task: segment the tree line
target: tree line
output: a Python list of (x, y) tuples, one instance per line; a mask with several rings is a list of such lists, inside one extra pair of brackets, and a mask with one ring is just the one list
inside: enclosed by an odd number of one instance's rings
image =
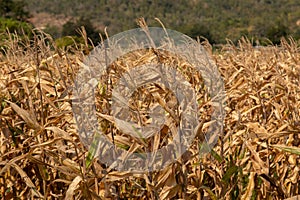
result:
[(95, 28), (98, 27), (107, 27), (108, 33), (111, 35), (133, 28), (137, 27), (135, 19), (144, 16), (149, 26), (161, 26), (158, 22), (154, 20), (155, 16), (163, 22), (167, 28), (173, 29), (184, 33), (194, 38), (203, 37), (207, 39), (213, 44), (225, 43), (227, 38), (236, 43), (241, 37), (245, 36), (253, 40), (255, 44), (264, 45), (266, 41), (276, 44), (280, 43), (281, 37), (286, 37), (293, 36), (296, 40), (300, 39), (300, 27), (296, 22), (300, 20), (300, 2), (297, 0), (197, 0), (190, 1), (182, 0), (171, 2), (168, 0), (150, 0), (146, 1), (138, 0), (134, 1), (124, 0), (80, 0), (76, 1), (68, 0), (51, 0), (53, 1), (41, 0), (37, 1), (33, 0), (22, 1), (20, 0), (0, 0), (0, 15), (1, 31), (8, 28), (13, 30), (25, 26), (26, 20), (30, 17), (30, 13), (39, 12), (44, 12), (56, 15), (61, 14), (72, 18), (61, 27), (57, 27), (51, 24), (48, 24), (45, 31), (51, 34), (55, 39), (70, 35), (80, 37), (78, 30), (81, 26), (85, 27), (88, 36), (96, 43), (99, 41), (99, 33), (103, 33), (103, 28)]

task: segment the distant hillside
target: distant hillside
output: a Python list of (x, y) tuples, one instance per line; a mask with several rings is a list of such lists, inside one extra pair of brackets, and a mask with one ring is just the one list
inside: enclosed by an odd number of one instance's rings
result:
[[(139, 17), (145, 17), (147, 22), (151, 26), (160, 26), (153, 18), (158, 17), (168, 28), (175, 29), (194, 37), (201, 35), (207, 38), (212, 42), (217, 43), (225, 42), (227, 38), (236, 41), (243, 35), (256, 39), (260, 39), (266, 37), (277, 43), (281, 36), (292, 36), (299, 40), (300, 36), (300, 0), (199, 0), (179, 0), (171, 3), (169, 0), (161, 0), (145, 1), (139, 0), (131, 1), (127, 0), (123, 1), (119, 0), (54, 0), (50, 1), (46, 0), (27, 0), (28, 5), (27, 8), (32, 14), (41, 13), (51, 14), (56, 19), (53, 21), (49, 20), (48, 27), (56, 27), (58, 15), (62, 22), (66, 19), (84, 17), (90, 19), (97, 28), (101, 31), (106, 25), (108, 28), (108, 32), (112, 34), (137, 27), (135, 19)], [(39, 23), (38, 19), (35, 23)], [(41, 20), (44, 18), (37, 18)]]

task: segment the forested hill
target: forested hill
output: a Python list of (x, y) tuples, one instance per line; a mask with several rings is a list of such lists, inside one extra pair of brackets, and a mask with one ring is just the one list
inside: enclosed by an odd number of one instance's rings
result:
[[(292, 35), (296, 40), (300, 38), (300, 0), (199, 0), (179, 0), (175, 1), (165, 0), (152, 0), (154, 1), (136, 0), (132, 1), (126, 0), (50, 0), (27, 0), (27, 7), (28, 11), (34, 14), (45, 13), (61, 16), (62, 19), (75, 20), (81, 18), (87, 19), (91, 21), (93, 25), (101, 31), (106, 25), (108, 28), (108, 32), (112, 34), (137, 27), (135, 19), (139, 17), (144, 17), (150, 26), (160, 26), (154, 19), (154, 17), (158, 18), (169, 28), (183, 32), (193, 37), (201, 35), (207, 38), (214, 43), (223, 43), (227, 38), (235, 41), (244, 35), (256, 39), (260, 39), (266, 37), (277, 43), (281, 36), (288, 36)], [(47, 24), (47, 29), (59, 29), (56, 24)]]

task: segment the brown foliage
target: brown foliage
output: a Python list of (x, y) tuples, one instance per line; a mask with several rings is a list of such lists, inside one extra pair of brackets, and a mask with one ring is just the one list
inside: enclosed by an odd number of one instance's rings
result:
[[(210, 154), (199, 155), (201, 136), (197, 137), (186, 154), (180, 159), (161, 171), (148, 173), (120, 172), (109, 169), (102, 165), (95, 159), (89, 168), (85, 167), (87, 151), (80, 142), (72, 114), (71, 101), (72, 96), (71, 92), (72, 84), (84, 55), (80, 52), (87, 48), (79, 46), (71, 53), (55, 48), (47, 36), (37, 36), (33, 44), (20, 44), (16, 37), (7, 41), (6, 53), (1, 55), (0, 68), (0, 190), (1, 199), (9, 199), (19, 197), (23, 198), (64, 199), (114, 199), (118, 197), (122, 199), (206, 199), (231, 199), (235, 198), (250, 199), (280, 199), (294, 196), (300, 193), (299, 177), (300, 147), (299, 137), (300, 123), (299, 119), (300, 101), (299, 91), (300, 77), (300, 57), (299, 44), (292, 40), (282, 41), (280, 46), (274, 46), (255, 48), (245, 39), (241, 39), (237, 47), (229, 43), (223, 46), (222, 51), (211, 53), (224, 79), (226, 93), (226, 115), (224, 127), (224, 134)], [(103, 95), (99, 90), (96, 105), (103, 113), (99, 115), (99, 119), (111, 125), (105, 131), (117, 133), (115, 141), (132, 148), (132, 139), (115, 130), (114, 124), (105, 118), (105, 107), (108, 103), (110, 95)], [(154, 52), (138, 52), (133, 56), (127, 56), (125, 60), (130, 64), (139, 60), (151, 60)], [(147, 99), (147, 95), (142, 90), (135, 95)], [(166, 62), (176, 58), (162, 53)], [(156, 98), (167, 97), (166, 93), (160, 93)], [(199, 84), (200, 76), (194, 83), (194, 87)], [(122, 66), (122, 63), (115, 63), (115, 67)], [(210, 50), (210, 45), (206, 43), (205, 47)], [(209, 120), (202, 125), (205, 133), (205, 125)], [(148, 106), (140, 104), (141, 109)], [(160, 142), (163, 137), (154, 140)], [(136, 141), (141, 146), (145, 143)], [(188, 76), (188, 70), (184, 72)]]

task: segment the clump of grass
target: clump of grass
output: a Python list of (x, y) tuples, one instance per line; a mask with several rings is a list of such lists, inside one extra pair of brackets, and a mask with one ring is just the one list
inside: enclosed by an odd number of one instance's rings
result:
[[(224, 79), (226, 93), (226, 116), (224, 124), (224, 133), (210, 154), (199, 155), (201, 142), (205, 129), (205, 123), (209, 123), (209, 116), (204, 116), (203, 130), (194, 141), (189, 150), (177, 161), (161, 171), (148, 173), (120, 172), (108, 168), (95, 159), (87, 163), (88, 150), (80, 142), (72, 112), (72, 86), (87, 46), (73, 46), (71, 51), (61, 49), (56, 47), (50, 36), (41, 33), (34, 36), (34, 40), (28, 40), (22, 43), (14, 36), (5, 42), (6, 47), (0, 58), (0, 167), (0, 194), (2, 199), (28, 198), (55, 199), (130, 199), (203, 199), (207, 197), (211, 199), (280, 199), (299, 195), (299, 146), (300, 74), (300, 57), (299, 44), (293, 40), (282, 40), (281, 45), (258, 48), (253, 47), (247, 39), (241, 39), (237, 47), (229, 43), (219, 52), (212, 52), (209, 43), (202, 44), (210, 51)], [(112, 141), (111, 132), (115, 134), (114, 139), (116, 144), (129, 150), (135, 139), (118, 131), (113, 122), (107, 117), (112, 88), (104, 82), (97, 87), (96, 104), (102, 129)], [(165, 99), (167, 105), (175, 106), (173, 96), (164, 88), (157, 89), (155, 85), (149, 85), (134, 93), (131, 104), (143, 111), (156, 101), (149, 91), (158, 92), (157, 98)], [(135, 68), (137, 60), (144, 63), (152, 62), (156, 55), (150, 51), (145, 52), (137, 51), (124, 57), (113, 64), (111, 74), (107, 74), (113, 84), (126, 65)], [(188, 66), (182, 66), (183, 74), (191, 78), (190, 83), (195, 87), (202, 82), (199, 74), (193, 73)], [(179, 67), (183, 61), (165, 52), (160, 52), (162, 62), (176, 61)], [(147, 150), (146, 146), (156, 146), (151, 141), (135, 140), (134, 145), (138, 143), (141, 152)], [(169, 126), (162, 130), (158, 140), (162, 146), (164, 136), (169, 137)], [(199, 97), (202, 103), (210, 99), (200, 92)]]

